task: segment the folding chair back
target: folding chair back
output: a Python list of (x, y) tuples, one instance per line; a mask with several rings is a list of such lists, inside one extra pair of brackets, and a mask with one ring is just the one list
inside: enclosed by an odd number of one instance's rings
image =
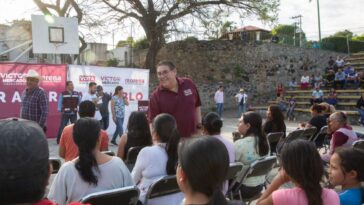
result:
[[(234, 181), (234, 185), (233, 183), (229, 188), (229, 192), (232, 198), (232, 193), (239, 193), (239, 196), (242, 201), (248, 202), (249, 205), (251, 201), (252, 201), (256, 199), (260, 196), (260, 193), (248, 199), (243, 198), (241, 193), (240, 192), (240, 188), (245, 180), (250, 177), (263, 176), (266, 178), (269, 173), (273, 168), (277, 161), (277, 157), (275, 156), (269, 156), (262, 159), (258, 160), (254, 162), (251, 164), (246, 172), (239, 174), (242, 176), (238, 176), (238, 181)], [(235, 187), (235, 182), (239, 184)], [(265, 181), (264, 184), (262, 185), (265, 185)]]
[(145, 203), (143, 204), (148, 205), (148, 201), (152, 201), (152, 199), (153, 199), (166, 196), (169, 195), (175, 194), (181, 192), (177, 183), (176, 176), (174, 175), (170, 175), (161, 178), (155, 182), (150, 186), (148, 191), (146, 195)]
[(285, 133), (283, 132), (272, 132), (267, 135), (267, 139), (268, 139), (271, 150), (271, 153), (276, 153), (276, 148), (278, 143), (282, 138), (283, 140), (283, 137)]
[(269, 174), (269, 173), (273, 168), (277, 161), (277, 157), (275, 156), (269, 156), (265, 158), (254, 162), (251, 164), (248, 172), (246, 175), (244, 180), (250, 177), (260, 176), (265, 175), (265, 176)]
[(305, 132), (304, 131), (303, 129), (299, 129), (295, 130), (289, 133), (287, 137), (286, 136), (286, 140), (290, 140), (288, 141), (299, 139), (304, 139), (300, 137), (302, 136), (301, 135)]
[(113, 151), (109, 150), (105, 151), (102, 151), (102, 153), (103, 153), (110, 156), (115, 156), (115, 153)]
[(127, 153), (126, 159), (125, 163), (131, 164), (135, 164), (137, 157), (141, 149), (145, 147), (146, 146), (137, 146), (135, 147), (130, 147)]
[(268, 134), (267, 133), (267, 137), (270, 144), (273, 143), (277, 143), (279, 142), (282, 137), (283, 139), (284, 133), (285, 132), (273, 132)]
[(50, 159), (49, 157), (49, 160), (52, 166), (52, 174), (54, 174), (58, 173), (59, 170), (62, 164), (61, 160), (58, 158), (51, 157)]
[(364, 151), (364, 140), (358, 140), (354, 142), (353, 145), (354, 148), (360, 149)]
[(314, 136), (316, 134), (317, 128), (313, 126), (314, 127), (307, 128), (303, 130), (305, 131), (301, 134), (300, 138), (308, 140)]
[(324, 142), (327, 141), (328, 133), (327, 134), (328, 130), (328, 126), (323, 126), (317, 134), (309, 139), (310, 141), (314, 142), (317, 148), (321, 148), (328, 142)]
[(226, 178), (226, 180), (231, 180), (235, 178), (238, 172), (242, 170), (243, 164), (239, 162), (233, 162), (235, 163), (230, 163), (228, 171)]
[(144, 146), (137, 146), (135, 147), (130, 147), (127, 153), (125, 163), (127, 167), (131, 172), (134, 166), (138, 155), (142, 148), (146, 147)]
[(94, 205), (119, 204), (132, 205), (136, 205), (138, 202), (139, 194), (139, 190), (137, 187), (133, 186), (128, 186), (130, 187), (125, 187), (121, 188), (98, 192), (90, 194), (82, 198), (81, 201), (82, 203), (86, 204), (86, 203)]

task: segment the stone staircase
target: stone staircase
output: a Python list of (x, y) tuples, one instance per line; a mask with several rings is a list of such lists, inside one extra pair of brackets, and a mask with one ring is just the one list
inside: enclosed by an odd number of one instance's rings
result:
[(351, 63), (351, 65), (355, 68), (357, 72), (363, 72), (364, 70), (364, 51), (357, 53), (351, 55), (349, 58), (345, 59), (345, 61)]
[[(345, 111), (350, 117), (350, 122), (356, 124), (359, 117), (358, 113), (356, 110), (356, 103), (360, 96), (364, 91), (364, 89), (350, 89), (346, 90), (336, 90), (338, 103), (335, 110), (341, 111)], [(302, 118), (305, 119), (309, 118), (310, 110), (310, 103), (311, 95), (313, 90), (300, 90), (290, 90), (285, 92), (285, 96), (287, 100), (292, 96), (296, 99), (296, 106), (295, 111)], [(364, 52), (359, 52), (352, 55), (345, 60), (348, 62), (355, 68), (357, 72), (364, 72)], [(257, 106), (253, 109), (259, 110), (263, 110), (267, 109), (267, 106)], [(324, 92), (324, 98), (326, 98), (329, 91), (328, 87), (321, 90)], [(268, 102), (269, 105), (278, 103), (274, 100)], [(361, 88), (364, 88), (364, 79), (361, 83)]]

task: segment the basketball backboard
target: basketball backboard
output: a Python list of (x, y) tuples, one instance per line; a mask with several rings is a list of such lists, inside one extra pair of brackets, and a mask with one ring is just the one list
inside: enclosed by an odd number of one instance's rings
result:
[(32, 15), (32, 31), (33, 49), (33, 53), (56, 54), (79, 54), (78, 24), (77, 18), (70, 18), (50, 16)]

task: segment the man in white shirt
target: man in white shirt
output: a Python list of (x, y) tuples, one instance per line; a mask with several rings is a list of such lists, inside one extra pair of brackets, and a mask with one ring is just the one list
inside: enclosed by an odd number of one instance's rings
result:
[(218, 90), (216, 92), (214, 98), (216, 105), (218, 115), (219, 113), (220, 119), (222, 116), (223, 109), (224, 97), (223, 86), (220, 85)]
[(240, 118), (242, 113), (245, 113), (246, 111), (246, 107), (248, 96), (245, 92), (244, 89), (241, 88), (239, 92), (235, 96), (235, 100), (238, 106), (237, 117)]
[(85, 101), (88, 100), (94, 103), (96, 107), (95, 119), (98, 119), (96, 120), (101, 121), (102, 119), (102, 117), (99, 109), (102, 104), (102, 96), (98, 97), (96, 94), (96, 85), (98, 85), (94, 82), (90, 82), (88, 92), (83, 95), (81, 101)]

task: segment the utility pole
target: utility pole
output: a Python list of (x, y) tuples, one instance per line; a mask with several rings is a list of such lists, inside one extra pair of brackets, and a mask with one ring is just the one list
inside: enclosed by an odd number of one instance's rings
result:
[(317, 4), (318, 18), (318, 22), (319, 36), (319, 45), (321, 49), (321, 32), (320, 17), (320, 13), (319, 0), (317, 0)]
[[(317, 5), (318, 19), (318, 23), (319, 37), (319, 48), (321, 48), (321, 31), (320, 16), (320, 11), (319, 0), (315, 0), (317, 1)], [(309, 0), (310, 3), (312, 0)]]
[(296, 24), (299, 24), (299, 30), (300, 28), (299, 37), (299, 47), (302, 47), (302, 15), (299, 15), (291, 17), (291, 19), (299, 19), (299, 22), (295, 22), (295, 26), (294, 37), (294, 44), (295, 42), (296, 26)]

